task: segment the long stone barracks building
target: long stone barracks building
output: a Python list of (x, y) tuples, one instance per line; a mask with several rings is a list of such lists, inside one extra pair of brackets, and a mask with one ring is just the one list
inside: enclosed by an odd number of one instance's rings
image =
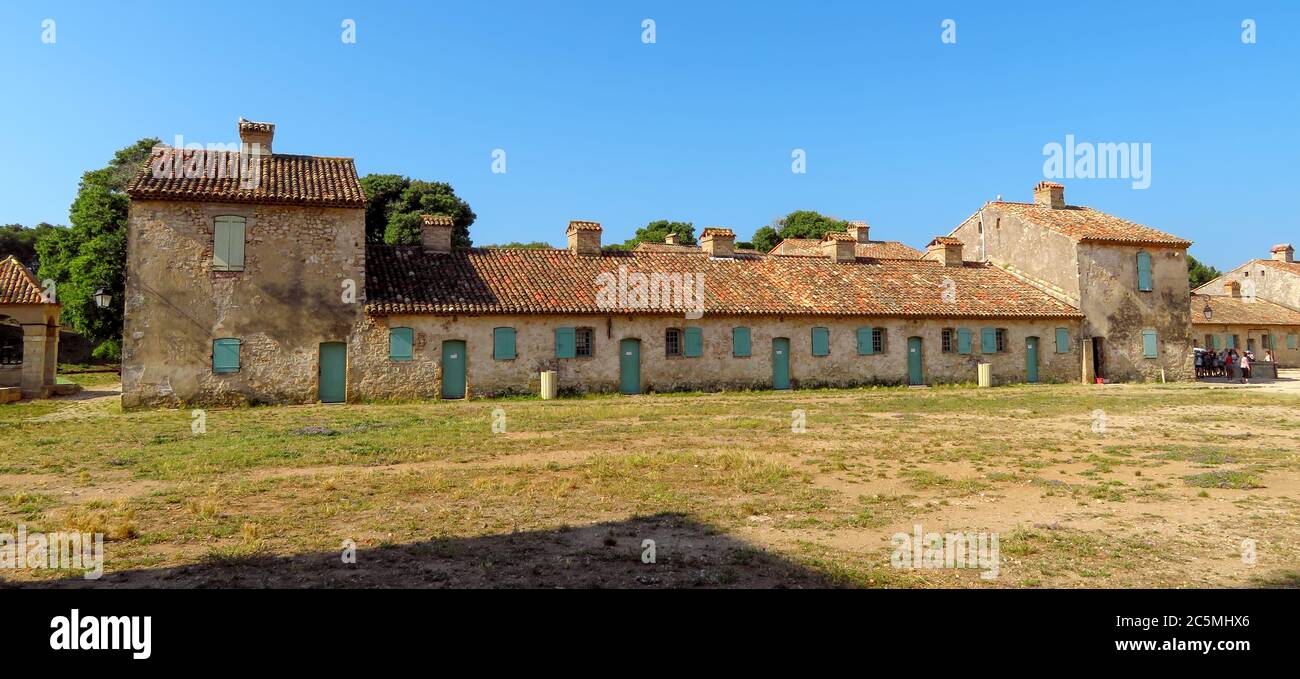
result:
[(1226, 348), (1246, 349), (1255, 352), (1257, 360), (1263, 360), (1269, 351), (1279, 367), (1300, 367), (1300, 264), (1294, 261), (1294, 249), (1289, 243), (1273, 246), (1269, 259), (1253, 259), (1227, 272), (1196, 289), (1192, 294), (1191, 311), (1194, 339), (1197, 346), (1218, 350)]
[[(193, 162), (191, 152), (160, 148), (131, 184), (123, 371), (123, 406), (351, 401), (391, 398), (454, 398), (536, 392), (541, 371), (555, 370), (562, 391), (644, 391), (975, 382), (979, 362), (990, 364), (994, 382), (1076, 381), (1096, 373), (1094, 349), (1105, 349), (1106, 376), (1151, 377), (1163, 369), (1172, 379), (1190, 373), (1186, 241), (1086, 209), (1045, 204), (992, 203), (982, 208), (983, 233), (968, 220), (950, 236), (933, 238), (924, 253), (868, 238), (866, 224), (826, 236), (813, 248), (790, 243), (790, 254), (738, 251), (729, 229), (705, 228), (698, 246), (648, 243), (632, 251), (602, 250), (599, 223), (571, 221), (565, 249), (452, 248), (452, 220), (435, 214), (423, 217), (421, 246), (365, 244), (363, 195), (352, 160), (268, 153), (261, 159), (255, 187), (234, 178), (184, 178), (151, 169)], [(273, 125), (240, 121), (241, 138), (270, 151)], [(1074, 231), (1060, 233), (1056, 213), (1075, 215)], [(1104, 228), (1108, 239), (1082, 237)]]

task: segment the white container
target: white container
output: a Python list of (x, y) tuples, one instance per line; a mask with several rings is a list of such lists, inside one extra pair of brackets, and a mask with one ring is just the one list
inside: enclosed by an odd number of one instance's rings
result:
[(991, 375), (991, 364), (989, 363), (983, 362), (978, 364), (977, 368), (978, 376), (978, 386), (982, 388), (991, 387), (992, 378)]
[(540, 372), (540, 390), (542, 399), (552, 399), (556, 398), (558, 392), (557, 375), (556, 371), (550, 370)]

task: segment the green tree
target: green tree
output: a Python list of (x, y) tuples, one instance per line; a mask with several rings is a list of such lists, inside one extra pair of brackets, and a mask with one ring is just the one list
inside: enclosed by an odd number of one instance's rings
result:
[(450, 184), (442, 182), (428, 182), (392, 174), (369, 174), (359, 180), (367, 197), (365, 221), (367, 243), (416, 244), (421, 243), (420, 214), (441, 214), (453, 217), (453, 247), (469, 247), (472, 243), (468, 230), (477, 217), (468, 204), (457, 196)]
[(761, 252), (768, 252), (785, 238), (819, 239), (827, 233), (845, 231), (848, 227), (848, 222), (823, 215), (815, 211), (805, 210), (796, 210), (766, 226), (759, 228), (755, 233), (752, 239), (753, 246)]
[(36, 254), (36, 243), (44, 233), (51, 230), (65, 228), (45, 223), (41, 223), (33, 228), (26, 228), (19, 224), (12, 224), (0, 226), (0, 260), (13, 256), (30, 269), (35, 270), (39, 269), (39, 259)]
[(552, 248), (550, 243), (538, 241), (526, 242), (518, 242), (516, 241), (503, 244), (487, 245), (481, 247), (488, 248), (509, 248), (532, 249), (548, 249)]
[(665, 243), (667, 234), (672, 233), (677, 236), (677, 243), (683, 245), (696, 245), (697, 241), (695, 236), (693, 223), (664, 220), (657, 220), (648, 223), (643, 227), (637, 229), (633, 238), (626, 241), (620, 246), (614, 246), (618, 249), (632, 250), (640, 243)]
[[(56, 282), (56, 299), (62, 306), (61, 322), (87, 337), (95, 346), (94, 355), (98, 358), (115, 361), (119, 359), (124, 299), (126, 228), (129, 211), (129, 198), (125, 192), (127, 184), (149, 157), (151, 149), (160, 141), (155, 138), (146, 138), (117, 151), (106, 167), (84, 173), (69, 213), (71, 228), (47, 230), (41, 234), (36, 244), (36, 253), (40, 263), (38, 277), (42, 280), (51, 279)], [(93, 300), (94, 291), (104, 287), (113, 297), (108, 309), (98, 309)]]
[(1187, 257), (1189, 283), (1192, 289), (1199, 287), (1207, 283), (1221, 275), (1220, 271), (1213, 267), (1200, 262), (1189, 254)]

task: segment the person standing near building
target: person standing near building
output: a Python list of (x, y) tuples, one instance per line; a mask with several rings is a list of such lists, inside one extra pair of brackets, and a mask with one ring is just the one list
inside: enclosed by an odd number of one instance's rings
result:
[(1247, 353), (1243, 352), (1240, 357), (1241, 383), (1247, 383), (1249, 379), (1250, 364)]

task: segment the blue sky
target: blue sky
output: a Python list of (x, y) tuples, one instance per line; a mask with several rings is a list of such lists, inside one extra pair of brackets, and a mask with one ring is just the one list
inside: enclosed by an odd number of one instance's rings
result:
[[(0, 10), (0, 123), (5, 159), (0, 165), (0, 223), (65, 222), (81, 171), (103, 165), (115, 150), (145, 136), (203, 142), (235, 142), (238, 117), (277, 123), (276, 151), (355, 157), (360, 173), (385, 172), (450, 182), (480, 216), (471, 233), (477, 243), (543, 239), (559, 245), (570, 218), (601, 221), (607, 242), (622, 241), (648, 221), (662, 218), (729, 227), (746, 240), (755, 229), (796, 208), (870, 221), (873, 237), (918, 245), (950, 229), (995, 195), (1026, 201), (1043, 174), (1043, 146), (1072, 134), (1078, 141), (1151, 143), (1151, 186), (1137, 191), (1124, 179), (1066, 179), (1066, 199), (1193, 239), (1192, 254), (1223, 269), (1266, 254), (1273, 242), (1300, 242), (1300, 87), (1300, 3), (1012, 3), (996, 9), (975, 3), (701, 3), (697, 2), (425, 3), (351, 1), (235, 3), (6, 3)], [(1256, 20), (1258, 43), (1243, 45), (1241, 22)], [(506, 150), (507, 173), (491, 173), (492, 150)], [(791, 173), (793, 149), (806, 151), (807, 174)], [(943, 20), (956, 21), (957, 44), (941, 42)], [(341, 41), (343, 19), (356, 21), (356, 44)], [(656, 43), (642, 43), (642, 20), (656, 21)], [(42, 20), (54, 19), (56, 43), (42, 44)]]

